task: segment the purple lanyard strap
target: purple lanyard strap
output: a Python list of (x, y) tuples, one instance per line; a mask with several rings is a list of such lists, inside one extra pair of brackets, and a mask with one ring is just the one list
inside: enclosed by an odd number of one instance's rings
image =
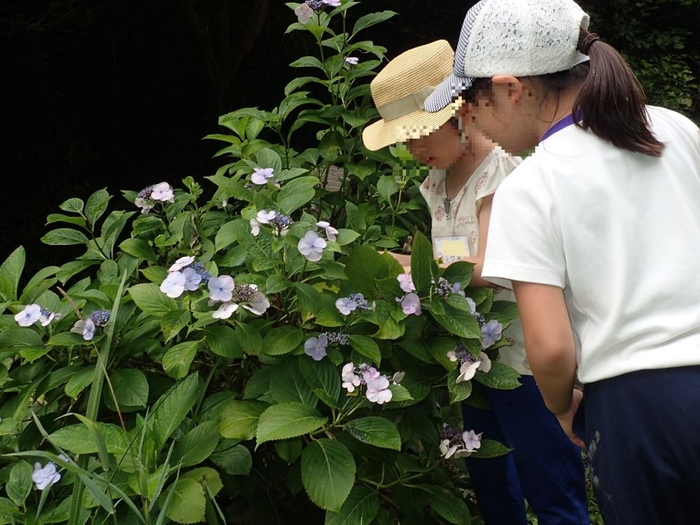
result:
[(574, 119), (571, 113), (557, 122), (549, 128), (547, 130), (543, 135), (540, 140), (540, 142), (543, 141), (555, 133), (569, 126), (574, 124)]

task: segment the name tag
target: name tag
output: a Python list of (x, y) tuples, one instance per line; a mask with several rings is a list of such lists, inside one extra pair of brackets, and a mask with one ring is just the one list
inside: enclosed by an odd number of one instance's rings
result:
[(449, 263), (464, 260), (470, 256), (469, 246), (467, 236), (453, 236), (451, 237), (441, 237), (434, 239), (435, 256), (440, 259), (445, 263)]

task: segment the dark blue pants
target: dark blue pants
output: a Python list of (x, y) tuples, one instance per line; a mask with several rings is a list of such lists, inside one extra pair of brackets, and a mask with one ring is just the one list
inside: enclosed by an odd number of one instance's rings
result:
[(589, 384), (584, 387), (583, 409), (579, 409), (576, 419), (583, 424), (590, 463), (593, 489), (606, 525), (696, 525), (700, 523), (700, 366), (635, 372)]
[(478, 505), (486, 525), (526, 525), (525, 498), (537, 516), (539, 525), (589, 525), (584, 468), (580, 450), (564, 434), (556, 418), (546, 407), (532, 376), (521, 376), (521, 386), (514, 390), (497, 390), (473, 383), (485, 396), (491, 406), (490, 412), (463, 404), (464, 429), (483, 433), (482, 438), (500, 441), (515, 450), (504, 456), (490, 459), (467, 458), (467, 465), (474, 487)]

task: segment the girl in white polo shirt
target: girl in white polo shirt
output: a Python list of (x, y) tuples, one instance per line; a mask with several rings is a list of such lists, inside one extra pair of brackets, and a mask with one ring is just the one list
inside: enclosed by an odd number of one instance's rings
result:
[[(700, 129), (688, 119), (675, 112), (645, 105), (643, 91), (620, 55), (587, 29), (589, 18), (573, 0), (482, 0), (469, 11), (456, 54), (464, 58), (458, 76), (477, 77), (467, 95), (469, 117), (507, 151), (516, 153), (535, 147), (535, 151), (501, 185), (495, 195), (482, 277), (501, 285), (512, 284), (521, 313), (528, 360), (546, 403), (574, 442), (586, 447), (591, 463), (593, 485), (606, 525), (694, 525), (700, 522), (700, 239)], [(577, 373), (584, 393), (574, 388)]]
[[(392, 60), (371, 83), (372, 95), (382, 119), (364, 129), (363, 142), (372, 151), (403, 140), (415, 158), (433, 168), (420, 189), (431, 211), (431, 233), (435, 255), (444, 265), (462, 259), (476, 264), (470, 286), (484, 287), (493, 286), (480, 276), (487, 238), (492, 199), (496, 189), (521, 162), (521, 158), (511, 156), (471, 125), (466, 125), (453, 99), (470, 84), (461, 80), (454, 85), (455, 91), (447, 97), (432, 101), (434, 112), (423, 110), (423, 101), (444, 78), (453, 72), (453, 51), (445, 40), (408, 50)], [(514, 367), (521, 375), (521, 386), (514, 390), (496, 390), (477, 384), (473, 386), (489, 401), (490, 411), (463, 404), (464, 430), (474, 430), (485, 438), (497, 440), (512, 448), (513, 452), (501, 457), (488, 459), (468, 458), (467, 464), (482, 517), (487, 525), (527, 525), (526, 499), (537, 516), (539, 525), (588, 525), (586, 489), (581, 453), (566, 437), (555, 418), (546, 408), (526, 362), (521, 326), (517, 319), (505, 330), (505, 335), (513, 340), (513, 345), (499, 349), (500, 361)], [(502, 290), (496, 297), (505, 300), (514, 300), (511, 290)], [(405, 266), (410, 266), (410, 256), (396, 257)]]

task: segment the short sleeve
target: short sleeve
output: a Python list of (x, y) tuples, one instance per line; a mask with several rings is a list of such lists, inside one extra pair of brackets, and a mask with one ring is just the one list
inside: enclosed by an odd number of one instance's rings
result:
[(510, 155), (499, 147), (496, 147), (488, 164), (476, 174), (477, 178), (474, 188), (476, 205), (478, 210), (481, 200), (495, 193), (496, 190), (505, 179), (522, 161), (522, 158)]
[(564, 288), (566, 281), (566, 269), (557, 212), (551, 189), (545, 182), (541, 174), (519, 169), (502, 183), (495, 195), (489, 225), (489, 235), (481, 277), (498, 285), (512, 288), (511, 281), (520, 281), (551, 285)]

